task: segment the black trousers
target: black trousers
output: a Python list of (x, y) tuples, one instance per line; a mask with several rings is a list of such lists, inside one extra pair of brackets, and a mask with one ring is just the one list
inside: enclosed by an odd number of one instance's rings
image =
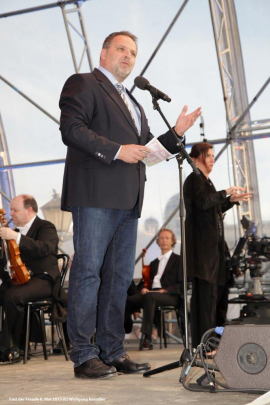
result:
[(217, 309), (216, 307), (216, 326), (222, 326), (226, 323), (227, 317), (226, 318), (228, 307), (229, 290), (230, 286), (228, 282), (226, 285), (222, 286), (218, 286)]
[(0, 350), (3, 350), (7, 348), (13, 348), (18, 350), (22, 333), (25, 313), (25, 306), (28, 302), (45, 298), (52, 295), (53, 280), (34, 277), (29, 280), (29, 282), (23, 285), (15, 286), (8, 282), (3, 283), (0, 287), (0, 306), (4, 307), (5, 318), (0, 339)]
[(142, 334), (147, 335), (151, 338), (154, 320), (155, 316), (156, 308), (159, 306), (177, 306), (179, 302), (179, 299), (177, 295), (170, 295), (166, 293), (150, 292), (143, 295), (142, 294), (138, 294), (128, 297), (127, 298), (125, 316), (125, 329), (127, 334), (132, 331), (126, 328), (128, 324), (130, 327), (131, 317), (132, 313), (139, 312), (142, 307), (143, 309), (143, 315), (142, 326), (141, 330)]
[(218, 295), (218, 288), (217, 284), (207, 282), (194, 276), (192, 284), (192, 293), (190, 311), (191, 336), (192, 340), (192, 347), (195, 348), (198, 346), (204, 333), (209, 329), (216, 327), (216, 311)]

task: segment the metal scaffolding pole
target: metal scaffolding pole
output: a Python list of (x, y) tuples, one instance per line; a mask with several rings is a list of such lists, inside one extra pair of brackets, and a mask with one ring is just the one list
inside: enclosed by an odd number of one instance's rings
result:
[(26, 9), (17, 10), (13, 12), (11, 12), (0, 14), (0, 18), (5, 18), (18, 15), (24, 14), (32, 12), (44, 10), (52, 8), (54, 8), (76, 3), (82, 3), (89, 0), (59, 0), (58, 2), (45, 5), (38, 6)]
[(2, 76), (0, 74), (0, 79), (14, 90), (28, 101), (42, 112), (59, 125), (60, 125), (60, 121), (58, 120), (49, 113), (39, 105), (30, 98), (24, 93), (22, 92), (15, 86), (7, 80)]
[[(9, 212), (9, 202), (15, 195), (15, 190), (12, 170), (5, 167), (4, 171), (0, 171), (0, 182), (1, 188), (0, 192), (2, 196), (2, 206), (6, 212)], [(10, 164), (10, 160), (8, 148), (2, 119), (0, 114), (0, 166), (6, 166)]]
[[(184, 1), (177, 13), (172, 21), (170, 25), (163, 36), (152, 54), (147, 62), (145, 66), (139, 75), (139, 76), (143, 76), (145, 72), (146, 71), (156, 55), (160, 48), (172, 29), (179, 17), (182, 12), (187, 4), (189, 0), (184, 0)], [(130, 90), (131, 94), (134, 91), (135, 87), (135, 85), (134, 84)]]
[[(81, 7), (84, 2), (89, 0), (59, 0), (58, 2), (20, 10), (2, 14), (0, 14), (0, 18), (5, 18), (58, 7), (61, 7), (62, 12), (70, 46), (74, 65), (76, 73), (80, 70), (83, 60), (86, 53), (90, 69), (92, 71), (92, 64), (90, 50), (88, 43)], [(12, 169), (16, 169), (29, 167), (40, 166), (55, 164), (63, 164), (66, 159), (51, 160), (36, 162), (32, 162), (12, 165), (10, 161), (7, 141), (6, 140), (3, 124), (0, 116), (0, 193), (2, 196), (2, 206), (7, 212), (9, 207), (8, 203), (15, 195), (14, 181), (13, 178)], [(70, 25), (84, 42), (84, 49), (79, 64), (77, 63), (69, 27)], [(4, 82), (42, 112), (59, 125), (59, 121), (44, 109), (2, 76), (0, 76), (0, 80)], [(76, 12), (79, 18), (81, 33), (67, 18), (67, 13)], [(76, 8), (66, 9), (66, 6), (72, 5), (74, 4)]]
[[(74, 8), (70, 9), (66, 9), (66, 4), (64, 3), (61, 4), (61, 8), (63, 16), (65, 26), (67, 34), (73, 62), (75, 71), (77, 73), (79, 73), (84, 59), (85, 54), (86, 54), (90, 70), (91, 72), (93, 69), (93, 65), (91, 57), (90, 48), (88, 42), (87, 35), (85, 27), (84, 20), (81, 8), (81, 4), (77, 1)], [(70, 27), (76, 33), (83, 42), (84, 46), (82, 54), (79, 63), (77, 61), (73, 44), (71, 32)], [(80, 24), (81, 32), (68, 20), (68, 13), (77, 13), (79, 20)]]
[[(93, 65), (85, 27), (84, 22), (81, 6), (86, 0), (60, 0), (56, 3), (52, 3), (45, 5), (19, 10), (12, 12), (0, 14), (0, 18), (5, 18), (17, 15), (54, 8), (57, 7), (61, 7), (62, 12), (65, 26), (67, 33), (70, 48), (74, 66), (76, 73), (79, 73), (85, 55), (86, 53), (89, 66), (91, 72), (93, 69)], [(84, 43), (83, 51), (79, 63), (77, 61), (74, 48), (71, 34), (70, 27), (77, 33)], [(74, 12), (78, 14), (80, 25), (81, 32), (68, 20), (67, 15), (69, 13), (74, 13)], [(70, 9), (65, 8), (70, 5), (75, 5), (75, 7)]]
[[(224, 98), (228, 129), (228, 138), (232, 139), (231, 146), (235, 185), (245, 187), (247, 191), (253, 193), (253, 198), (247, 202), (243, 202), (238, 207), (238, 218), (240, 233), (244, 234), (240, 222), (242, 215), (248, 215), (250, 219), (257, 223), (258, 234), (262, 235), (262, 225), (255, 156), (252, 138), (246, 141), (246, 137), (252, 135), (252, 131), (245, 129), (251, 121), (250, 113), (248, 107), (248, 101), (244, 68), (240, 39), (234, 2), (233, 0), (209, 0), (213, 28), (220, 73)], [(235, 140), (234, 130), (241, 124), (243, 129), (240, 134), (244, 138)]]

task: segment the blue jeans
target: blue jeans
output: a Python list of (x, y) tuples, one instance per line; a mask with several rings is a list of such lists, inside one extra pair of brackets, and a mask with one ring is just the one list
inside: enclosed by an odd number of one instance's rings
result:
[[(90, 359), (99, 357), (106, 363), (126, 354), (122, 343), (125, 337), (124, 326), (124, 315), (127, 291), (133, 277), (135, 262), (135, 255), (138, 219), (138, 211), (137, 206), (131, 211), (102, 208), (78, 207), (72, 207), (72, 211), (74, 226), (74, 245), (75, 253), (69, 279), (68, 304), (68, 334), (73, 347), (71, 354), (71, 359), (76, 367)], [(90, 340), (96, 330), (96, 344), (92, 344)]]

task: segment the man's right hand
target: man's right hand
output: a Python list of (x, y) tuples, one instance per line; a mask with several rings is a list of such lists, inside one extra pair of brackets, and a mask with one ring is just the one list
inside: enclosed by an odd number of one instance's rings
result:
[(145, 288), (144, 287), (141, 291), (141, 294), (144, 295), (149, 292), (149, 289)]
[(150, 149), (144, 146), (132, 144), (130, 145), (122, 145), (121, 149), (117, 157), (117, 159), (119, 159), (127, 163), (137, 163), (145, 158), (150, 153)]

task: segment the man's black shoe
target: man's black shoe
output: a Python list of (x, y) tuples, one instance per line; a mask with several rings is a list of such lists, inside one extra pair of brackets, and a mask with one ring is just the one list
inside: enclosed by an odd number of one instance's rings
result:
[(149, 363), (145, 363), (141, 364), (136, 363), (131, 360), (128, 355), (123, 356), (119, 357), (111, 362), (107, 363), (110, 366), (114, 366), (118, 372), (125, 373), (136, 373), (145, 371), (150, 369), (151, 367)]
[(8, 349), (4, 350), (6, 351), (1, 351), (0, 354), (0, 365), (5, 365), (14, 364), (20, 362), (20, 356), (19, 352)]
[(139, 351), (140, 350), (153, 350), (153, 345), (151, 341), (147, 339), (144, 339), (143, 342), (140, 343)]
[(79, 366), (75, 368), (74, 367), (74, 371), (75, 377), (85, 379), (96, 379), (107, 378), (111, 377), (116, 376), (116, 369), (105, 364), (99, 359), (98, 358), (95, 358), (88, 360)]

